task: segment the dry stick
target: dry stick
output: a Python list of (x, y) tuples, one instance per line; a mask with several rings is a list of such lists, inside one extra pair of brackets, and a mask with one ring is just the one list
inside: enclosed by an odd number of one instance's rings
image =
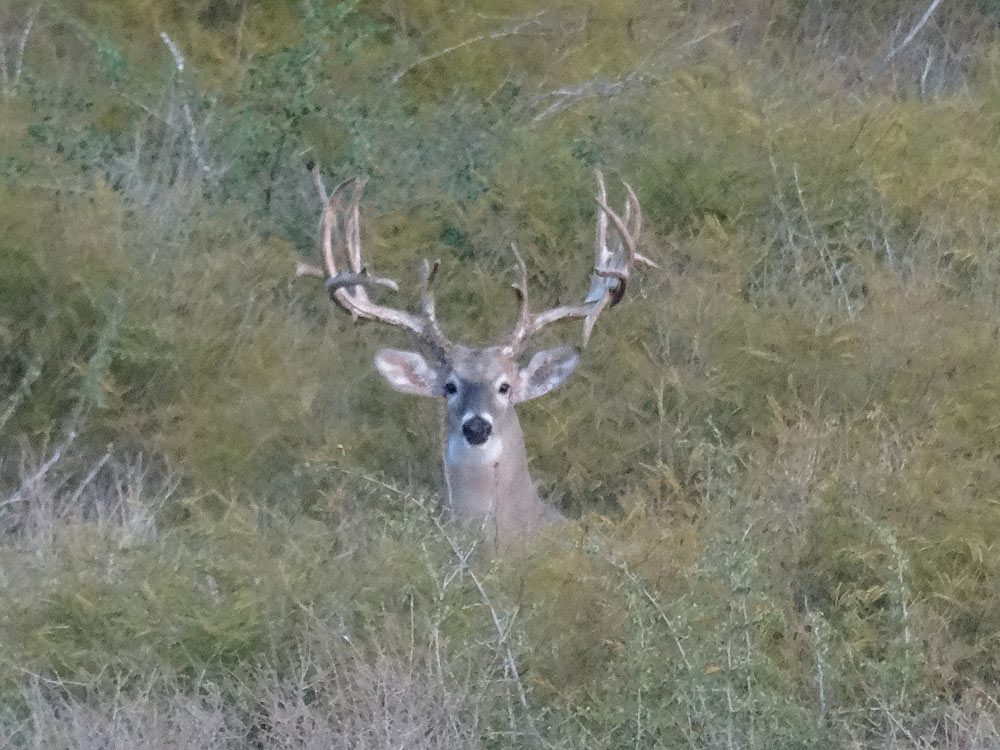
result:
[(6, 424), (18, 409), (21, 403), (29, 394), (32, 385), (41, 376), (41, 368), (38, 362), (32, 363), (14, 392), (6, 399), (7, 405), (3, 412), (0, 415), (0, 430), (2, 430)]
[(891, 50), (884, 59), (884, 63), (888, 63), (895, 55), (910, 43), (926, 24), (932, 15), (940, 4), (942, 0), (933, 0), (919, 21), (911, 30), (900, 44)]
[[(210, 174), (212, 168), (202, 154), (198, 141), (198, 133), (191, 108), (186, 96), (181, 91), (182, 109), (188, 129), (188, 139), (193, 154), (201, 170), (206, 174)], [(185, 59), (179, 48), (165, 32), (161, 31), (160, 36), (172, 54), (178, 74), (183, 74), (185, 67)]]
[(934, 50), (929, 48), (924, 68), (920, 80), (920, 91), (922, 96), (926, 96), (927, 92), (926, 85), (928, 76), (934, 61)]
[(796, 275), (801, 278), (804, 267), (804, 259), (793, 229), (792, 219), (786, 206), (780, 177), (775, 159), (769, 145), (769, 161), (775, 182), (775, 202), (783, 219), (787, 243), (791, 248), (793, 253)]
[(805, 201), (799, 178), (797, 165), (793, 170), (793, 176), (796, 188), (798, 201), (813, 245), (822, 262), (827, 265), (833, 279), (840, 288), (849, 318), (853, 314), (853, 307), (840, 268), (830, 253), (821, 246), (810, 218)]
[(551, 97), (556, 98), (554, 102), (541, 112), (532, 118), (532, 122), (538, 122), (550, 116), (568, 108), (578, 101), (593, 98), (609, 98), (647, 81), (646, 77), (634, 72), (612, 81), (594, 79), (574, 86), (559, 88), (538, 96), (535, 101), (539, 103), (543, 100)]
[(71, 497), (68, 504), (69, 507), (74, 506), (86, 487), (92, 482), (99, 472), (111, 457), (109, 445), (109, 450), (97, 461), (91, 470), (79, 485)]
[(0, 35), (0, 92), (5, 98), (10, 95), (9, 77), (5, 41)]
[[(84, 688), (89, 688), (93, 686), (83, 682), (64, 679), (57, 676), (55, 679), (47, 677), (16, 664), (12, 664), (8, 662), (5, 666), (10, 666), (24, 675), (32, 678), (49, 686), (62, 688), (68, 685)], [(102, 669), (99, 675), (103, 674), (106, 669)]]
[(28, 38), (32, 30), (37, 15), (41, 7), (36, 5), (29, 13), (28, 19), (19, 41), (15, 65), (15, 70), (12, 91), (16, 89), (19, 81), (22, 75), (23, 69), (24, 54)]
[(65, 439), (54, 451), (50, 458), (30, 477), (23, 481), (19, 489), (7, 500), (0, 504), (1, 508), (21, 502), (25, 499), (23, 496), (27, 488), (36, 484), (61, 458), (64, 451), (75, 439), (77, 435), (76, 431), (72, 429)]
[(816, 679), (818, 690), (818, 697), (821, 716), (825, 719), (827, 714), (827, 709), (825, 683), (825, 673), (824, 669), (822, 635), (821, 631), (822, 625), (822, 613), (818, 613), (811, 609), (808, 595), (806, 595), (804, 602), (806, 613), (812, 627), (816, 651)]
[[(654, 82), (647, 76), (637, 72), (632, 72), (613, 81), (595, 79), (571, 86), (561, 87), (536, 96), (531, 104), (540, 104), (543, 100), (554, 98), (554, 102), (532, 118), (532, 122), (538, 122), (573, 106), (578, 102), (585, 99), (602, 97), (609, 98), (628, 91), (636, 86)], [(713, 28), (681, 45), (674, 57), (678, 61), (689, 51), (709, 38), (723, 33), (737, 26), (736, 22), (727, 25)]]
[(426, 56), (422, 57), (398, 71), (390, 80), (392, 84), (395, 84), (417, 67), (473, 44), (486, 41), (499, 39), (520, 34), (525, 27), (538, 24), (538, 20), (548, 11), (543, 11), (511, 26), (491, 32), (475, 36)]
[(40, 10), (40, 6), (35, 6), (29, 13), (25, 27), (19, 37), (16, 54), (14, 58), (13, 77), (8, 69), (7, 51), (4, 40), (0, 37), (0, 92), (5, 97), (13, 95), (23, 74), (23, 65), (26, 46), (37, 15)]

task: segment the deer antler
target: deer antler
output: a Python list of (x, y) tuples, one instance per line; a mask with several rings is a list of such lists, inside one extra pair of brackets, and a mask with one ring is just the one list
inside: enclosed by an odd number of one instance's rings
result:
[[(328, 197), (318, 165), (309, 164), (323, 207), (320, 245), (324, 266), (323, 270), (311, 264), (299, 263), (296, 269), (296, 276), (307, 276), (324, 279), (330, 298), (353, 317), (381, 322), (410, 331), (428, 348), (442, 356), (452, 347), (437, 323), (432, 285), (440, 263), (424, 261), (422, 307), (420, 315), (375, 303), (368, 295), (368, 290), (382, 287), (397, 291), (399, 286), (394, 280), (370, 275), (362, 259), (360, 236), (360, 199), (367, 180), (354, 178), (343, 181)], [(348, 188), (353, 188), (346, 209), (346, 226), (342, 226), (341, 204)], [(345, 270), (338, 269), (338, 250), (348, 263)]]
[[(627, 193), (624, 216), (620, 216), (608, 206), (603, 174), (597, 171), (598, 193), (595, 199), (598, 207), (594, 270), (589, 291), (581, 305), (556, 307), (539, 313), (530, 313), (527, 289), (527, 268), (517, 248), (512, 246), (519, 268), (519, 283), (512, 285), (520, 305), (520, 314), (507, 346), (517, 352), (528, 338), (546, 326), (559, 321), (582, 318), (584, 322), (584, 345), (588, 341), (596, 321), (605, 308), (618, 304), (624, 296), (632, 269), (639, 263), (657, 268), (657, 264), (637, 251), (642, 224), (641, 206), (632, 188), (624, 182)], [(614, 225), (618, 240), (612, 246), (608, 243), (608, 220)]]

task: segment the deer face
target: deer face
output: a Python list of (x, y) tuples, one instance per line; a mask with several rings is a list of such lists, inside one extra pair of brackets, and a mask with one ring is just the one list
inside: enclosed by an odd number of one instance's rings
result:
[(431, 365), (418, 353), (387, 349), (380, 351), (375, 360), (376, 367), (394, 389), (414, 395), (445, 398), (446, 402), (446, 422), (449, 454), (468, 454), (470, 459), (486, 460), (502, 450), (504, 437), (516, 422), (513, 405), (545, 394), (562, 384), (574, 370), (579, 358), (575, 349), (564, 347), (537, 352), (525, 367), (520, 367), (512, 351), (505, 347), (478, 349), (455, 346), (437, 367)]

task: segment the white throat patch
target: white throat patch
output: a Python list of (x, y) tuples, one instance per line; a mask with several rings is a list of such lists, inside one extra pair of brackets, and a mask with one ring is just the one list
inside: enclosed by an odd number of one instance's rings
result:
[(449, 465), (482, 465), (498, 461), (503, 451), (503, 440), (496, 435), (492, 435), (481, 446), (474, 446), (469, 444), (462, 435), (451, 435), (447, 441), (446, 460)]

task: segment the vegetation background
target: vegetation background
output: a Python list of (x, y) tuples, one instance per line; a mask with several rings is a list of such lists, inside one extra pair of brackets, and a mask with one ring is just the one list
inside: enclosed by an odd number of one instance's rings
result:
[[(505, 0), (62, 0), (40, 4), (3, 0), (0, 28), (0, 746), (60, 748), (262, 747), (998, 748), (1000, 740), (1000, 10), (995, 0), (936, 0), (930, 4), (873, 0)], [(590, 272), (595, 167), (633, 184), (647, 212), (644, 252), (660, 262), (599, 325), (572, 382), (522, 411), (535, 475), (548, 497), (579, 521), (498, 561), (461, 562), (469, 543), (435, 523), (439, 405), (390, 393), (370, 367), (374, 351), (396, 335), (340, 316), (315, 284), (291, 279), (294, 260), (314, 250), (318, 209), (304, 160), (320, 161), (330, 180), (367, 173), (364, 242), (375, 271), (415, 283), (422, 257), (443, 258), (439, 313), (454, 337), (486, 342), (513, 321), (511, 241), (526, 253), (537, 299), (578, 300)], [(567, 325), (557, 338), (576, 344), (581, 331)]]

